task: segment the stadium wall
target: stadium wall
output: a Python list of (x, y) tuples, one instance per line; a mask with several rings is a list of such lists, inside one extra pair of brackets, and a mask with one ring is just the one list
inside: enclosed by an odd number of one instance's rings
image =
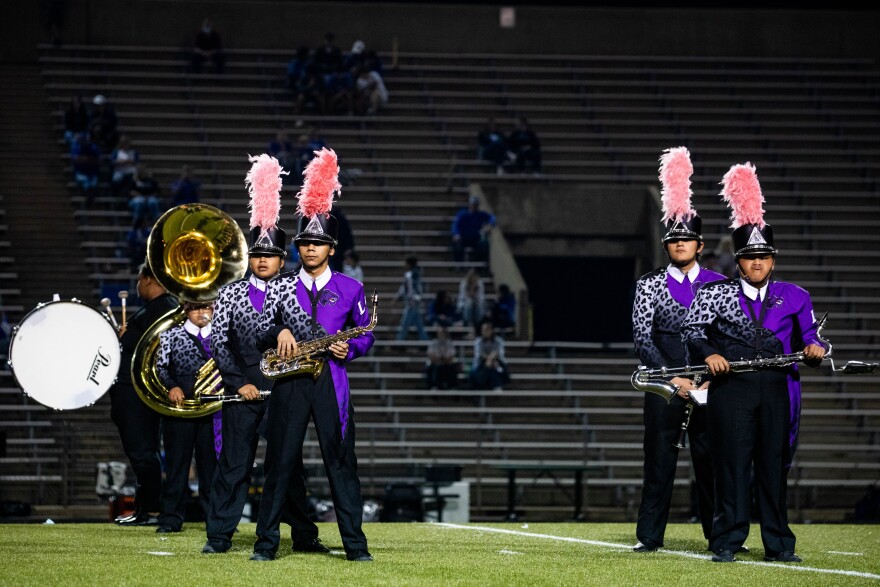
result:
[[(67, 0), (62, 40), (66, 43), (89, 44), (188, 46), (203, 17), (211, 16), (229, 48), (244, 47), (291, 49), (300, 44), (319, 45), (325, 31), (335, 31), (339, 45), (346, 50), (356, 38), (381, 51), (390, 51), (396, 41), (401, 51), (486, 53), (770, 57), (880, 57), (879, 11), (706, 8), (610, 8), (543, 6), (516, 6), (516, 27), (500, 28), (498, 5), (478, 4), (256, 0), (175, 1), (171, 0)], [(35, 44), (49, 40), (41, 18), (41, 8), (52, 2), (8, 0), (4, 4), (3, 62), (36, 60)]]

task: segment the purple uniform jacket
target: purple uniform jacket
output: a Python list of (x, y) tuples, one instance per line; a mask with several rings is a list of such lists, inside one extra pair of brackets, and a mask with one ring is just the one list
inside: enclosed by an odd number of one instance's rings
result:
[[(730, 361), (756, 358), (756, 333), (748, 307), (751, 303), (755, 317), (760, 316), (760, 303), (751, 301), (743, 292), (738, 279), (731, 279), (705, 287), (698, 292), (683, 325), (682, 330), (691, 364), (701, 364), (710, 355), (719, 354)], [(763, 357), (798, 352), (811, 343), (827, 348), (826, 343), (818, 336), (817, 325), (808, 291), (790, 283), (771, 281), (766, 291), (766, 315), (760, 332)], [(797, 365), (792, 365), (788, 374), (788, 387), (790, 402), (790, 442), (797, 438), (801, 398), (799, 375)]]
[(696, 278), (692, 283), (687, 279), (680, 283), (671, 276), (666, 268), (660, 268), (644, 276), (637, 281), (635, 298), (632, 315), (633, 329), (633, 339), (636, 353), (642, 364), (651, 368), (684, 366), (684, 344), (681, 337), (681, 326), (697, 291), (708, 283), (726, 279), (723, 275), (701, 267)]
[[(328, 282), (318, 293), (317, 318), (318, 331), (317, 335), (311, 333), (311, 305), (308, 294), (297, 273), (286, 273), (269, 281), (266, 293), (266, 298), (257, 333), (257, 344), (261, 351), (277, 345), (277, 335), (287, 327), (298, 342), (325, 336), (354, 327), (367, 325), (371, 321), (363, 286), (360, 282), (340, 273), (333, 272)], [(349, 412), (350, 392), (345, 363), (364, 355), (372, 346), (375, 340), (371, 331), (348, 340), (349, 347), (348, 356), (344, 362), (328, 356), (327, 360), (336, 393), (343, 439), (347, 428)]]

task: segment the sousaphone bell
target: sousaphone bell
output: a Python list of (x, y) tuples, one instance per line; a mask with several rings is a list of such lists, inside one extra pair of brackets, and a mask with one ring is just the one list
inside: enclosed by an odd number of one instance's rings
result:
[[(212, 206), (198, 203), (181, 205), (167, 211), (158, 219), (149, 236), (147, 244), (147, 261), (157, 280), (168, 292), (178, 297), (181, 301), (206, 302), (215, 300), (221, 286), (243, 277), (247, 268), (247, 246), (246, 237), (234, 219), (224, 212)], [(179, 406), (167, 399), (169, 391), (159, 378), (156, 368), (156, 357), (161, 333), (184, 322), (186, 315), (181, 305), (157, 319), (144, 334), (136, 347), (131, 366), (131, 374), (136, 392), (147, 405), (161, 414), (180, 417), (198, 417), (216, 412), (222, 407), (221, 402), (205, 403), (198, 400), (200, 393), (211, 393), (220, 380), (212, 358), (201, 369), (196, 383), (195, 398), (186, 400)]]

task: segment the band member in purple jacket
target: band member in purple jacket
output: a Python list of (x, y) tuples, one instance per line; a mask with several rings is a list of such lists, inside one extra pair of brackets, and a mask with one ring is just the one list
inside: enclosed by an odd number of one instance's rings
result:
[[(326, 363), (317, 380), (310, 374), (291, 375), (276, 381), (270, 400), (265, 463), (266, 476), (257, 528), (257, 540), (251, 560), (265, 561), (275, 559), (279, 545), (279, 525), (284, 498), (296, 462), (300, 459), (309, 420), (313, 418), (335, 508), (339, 530), (348, 559), (354, 561), (372, 561), (362, 527), (363, 506), (355, 452), (355, 432), (346, 363), (365, 354), (373, 344), (372, 332), (368, 332), (344, 342), (333, 343), (326, 351)], [(330, 270), (329, 259), (335, 252), (338, 223), (329, 213), (335, 192), (340, 189), (336, 156), (332, 150), (322, 149), (305, 170), (305, 182), (300, 193), (298, 233), (294, 239), (303, 265), (299, 272), (284, 274), (270, 281), (257, 335), (259, 349), (275, 348), (282, 357), (295, 355), (301, 342), (317, 339), (354, 327), (367, 325), (370, 319), (363, 287), (360, 282)]]
[[(700, 267), (698, 259), (704, 245), (701, 234), (702, 220), (691, 206), (690, 176), (694, 170), (685, 146), (666, 150), (661, 158), (660, 179), (662, 186), (663, 219), (667, 230), (662, 242), (670, 262), (667, 267), (658, 269), (638, 279), (632, 315), (634, 346), (641, 363), (650, 368), (685, 366), (685, 351), (681, 336), (681, 326), (696, 292), (707, 283), (725, 279), (722, 275)], [(680, 389), (669, 403), (655, 393), (646, 393), (644, 400), (644, 480), (636, 530), (638, 542), (634, 548), (635, 552), (651, 552), (662, 546), (669, 515), (679, 450), (676, 446), (689, 399), (688, 392), (701, 385), (688, 378), (676, 377), (670, 381)], [(695, 406), (691, 415), (687, 431), (696, 481), (698, 507), (705, 537), (709, 538), (712, 526), (713, 500), (713, 479), (706, 427), (706, 407)]]
[[(211, 493), (211, 484), (216, 464), (215, 439), (213, 417), (209, 415), (192, 418), (162, 415), (162, 422), (166, 477), (162, 492), (158, 533), (181, 532), (186, 515), (186, 507), (190, 496), (189, 481), (190, 466), (195, 455), (198, 484), (199, 504), (207, 516)], [(179, 405), (186, 399), (193, 399), (193, 389), (197, 381), (198, 371), (211, 356), (210, 350), (212, 303), (184, 302), (184, 308), (187, 318), (183, 324), (161, 333), (156, 368), (159, 378), (169, 391), (168, 397), (170, 402)]]
[(731, 372), (729, 361), (770, 357), (802, 351), (810, 363), (819, 364), (827, 349), (820, 338), (809, 294), (797, 285), (770, 280), (777, 252), (771, 227), (763, 221), (763, 197), (753, 165), (734, 165), (724, 177), (722, 193), (732, 208), (733, 241), (740, 277), (706, 286), (698, 292), (682, 329), (691, 364), (705, 363), (713, 377), (708, 403), (710, 442), (715, 470), (715, 513), (710, 544), (714, 562), (731, 562), (748, 535), (750, 518), (750, 476), (753, 464), (757, 504), (766, 561), (801, 562), (795, 551), (795, 537), (788, 524), (786, 497), (786, 469), (791, 459), (798, 427), (791, 425), (800, 408), (799, 372), (796, 365), (749, 372)]
[[(250, 159), (253, 164), (246, 178), (250, 196), (251, 221), (249, 259), (250, 276), (225, 285), (219, 290), (213, 326), (212, 346), (216, 363), (228, 395), (238, 394), (246, 401), (225, 403), (222, 410), (223, 444), (213, 484), (211, 504), (206, 520), (207, 542), (201, 551), (206, 554), (224, 553), (231, 548), (233, 535), (241, 518), (250, 485), (250, 476), (258, 446), (258, 429), (264, 418), (267, 402), (261, 400), (260, 391), (271, 391), (274, 381), (264, 377), (259, 368), (261, 355), (256, 346), (256, 332), (266, 296), (267, 282), (278, 275), (284, 265), (287, 238), (284, 230), (276, 225), (279, 218), (282, 167), (276, 159), (264, 154)], [(301, 458), (295, 464), (296, 468), (290, 484), (283, 522), (291, 524), (293, 549), (299, 552), (328, 553), (329, 549), (319, 541), (317, 525), (310, 519)]]

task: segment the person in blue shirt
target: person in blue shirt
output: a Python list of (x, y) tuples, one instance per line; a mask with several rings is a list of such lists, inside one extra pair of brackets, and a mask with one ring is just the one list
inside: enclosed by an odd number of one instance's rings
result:
[(486, 261), (488, 257), (488, 233), (495, 224), (495, 216), (479, 208), (480, 201), (478, 196), (470, 196), (468, 207), (459, 211), (454, 220), (451, 228), (453, 255), (456, 262), (464, 262), (465, 248), (473, 248), (473, 261)]

